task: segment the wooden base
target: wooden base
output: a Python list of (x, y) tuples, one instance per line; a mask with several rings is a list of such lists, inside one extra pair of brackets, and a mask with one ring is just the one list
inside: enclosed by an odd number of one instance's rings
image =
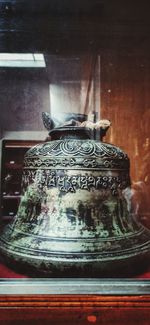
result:
[(0, 295), (0, 324), (42, 324), (55, 324), (60, 325), (66, 324), (70, 325), (81, 324), (115, 324), (115, 325), (132, 324), (148, 325), (150, 317), (150, 295), (136, 296), (125, 296), (87, 295), (15, 295)]

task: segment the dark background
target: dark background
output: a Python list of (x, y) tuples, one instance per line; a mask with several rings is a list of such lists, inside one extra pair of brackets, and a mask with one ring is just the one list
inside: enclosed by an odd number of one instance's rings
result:
[[(77, 56), (100, 55), (100, 87), (101, 117), (111, 119), (112, 125), (105, 140), (119, 146), (128, 153), (131, 163), (131, 175), (133, 182), (144, 181), (144, 190), (149, 194), (150, 185), (149, 158), (150, 138), (149, 134), (150, 112), (150, 8), (149, 1), (109, 0), (62, 0), (29, 0), (12, 1), (0, 1), (0, 52), (37, 52), (44, 53), (47, 60), (47, 73), (42, 69), (12, 69), (0, 68), (0, 121), (1, 137), (6, 138), (9, 131), (9, 137), (13, 138), (16, 131), (19, 139), (19, 132), (28, 132), (30, 138), (30, 132), (37, 131), (43, 133), (44, 129), (41, 118), (41, 111), (49, 111), (49, 85), (51, 81), (51, 61), (48, 56), (54, 55), (69, 59)], [(53, 66), (53, 70), (57, 70), (57, 66)], [(149, 206), (147, 202), (143, 205)]]

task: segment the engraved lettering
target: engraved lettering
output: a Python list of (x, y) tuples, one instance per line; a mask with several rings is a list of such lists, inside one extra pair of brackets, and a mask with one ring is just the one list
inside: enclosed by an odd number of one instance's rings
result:
[(96, 189), (97, 189), (102, 186), (102, 177), (100, 176), (99, 175), (96, 179)]
[(81, 189), (85, 189), (89, 190), (88, 185), (88, 180), (86, 176), (81, 176), (80, 179), (80, 187)]
[(63, 176), (58, 176), (57, 179), (57, 186), (59, 187), (60, 191), (68, 192), (67, 191), (66, 185), (65, 182), (65, 178), (67, 177)]
[(84, 176), (79, 174), (77, 175), (66, 175), (62, 170), (62, 174), (60, 175), (57, 174), (57, 171), (48, 170), (44, 169), (45, 170), (37, 170), (39, 171), (32, 170), (24, 171), (23, 174), (22, 180), (23, 186), (27, 187), (31, 183), (35, 182), (40, 189), (42, 189), (45, 185), (49, 188), (53, 187), (57, 187), (60, 191), (67, 193), (68, 192), (76, 192), (77, 189), (81, 189), (90, 191), (94, 188), (96, 189), (100, 189), (106, 191), (107, 188), (114, 195), (116, 195), (117, 191), (124, 188), (128, 185), (129, 179), (129, 178), (124, 176), (124, 174), (119, 177), (117, 176), (102, 176), (84, 175)]
[(75, 189), (72, 183), (72, 178), (70, 177), (67, 179), (66, 177), (66, 183), (67, 191), (70, 192), (68, 191), (72, 192), (75, 192)]
[(96, 183), (96, 178), (93, 176), (89, 176), (88, 179), (88, 183), (89, 187), (95, 187)]

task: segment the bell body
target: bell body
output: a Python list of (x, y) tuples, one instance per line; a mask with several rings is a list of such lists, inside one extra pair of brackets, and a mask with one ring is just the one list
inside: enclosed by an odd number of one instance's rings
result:
[(144, 265), (148, 261), (150, 254), (150, 232), (140, 224), (130, 210), (130, 203), (126, 199), (126, 191), (130, 190), (129, 161), (127, 156), (122, 150), (115, 146), (90, 139), (90, 135), (81, 129), (71, 127), (56, 131), (51, 134), (53, 140), (39, 145), (30, 149), (25, 155), (22, 182), (22, 197), (16, 219), (4, 229), (0, 239), (0, 249), (6, 260), (25, 272), (38, 273), (47, 276), (90, 276), (112, 276), (124, 274), (128, 274), (137, 268), (137, 265)]

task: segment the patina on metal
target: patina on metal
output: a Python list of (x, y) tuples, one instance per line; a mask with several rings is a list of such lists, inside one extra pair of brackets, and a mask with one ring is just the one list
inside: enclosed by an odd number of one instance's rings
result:
[[(15, 220), (4, 229), (0, 238), (0, 249), (2, 254), (8, 262), (18, 269), (33, 274), (39, 274), (45, 276), (89, 277), (114, 276), (128, 275), (136, 272), (147, 265), (150, 255), (150, 231), (139, 222), (131, 210), (131, 206), (126, 194), (130, 190), (129, 159), (126, 153), (116, 146), (92, 139), (94, 131), (86, 123), (82, 124), (82, 115), (75, 119), (71, 117), (65, 124), (60, 126), (49, 120), (44, 121), (50, 132), (51, 141), (33, 147), (25, 154), (22, 181), (22, 197)], [(105, 125), (99, 127), (101, 139), (108, 127), (107, 121)]]

